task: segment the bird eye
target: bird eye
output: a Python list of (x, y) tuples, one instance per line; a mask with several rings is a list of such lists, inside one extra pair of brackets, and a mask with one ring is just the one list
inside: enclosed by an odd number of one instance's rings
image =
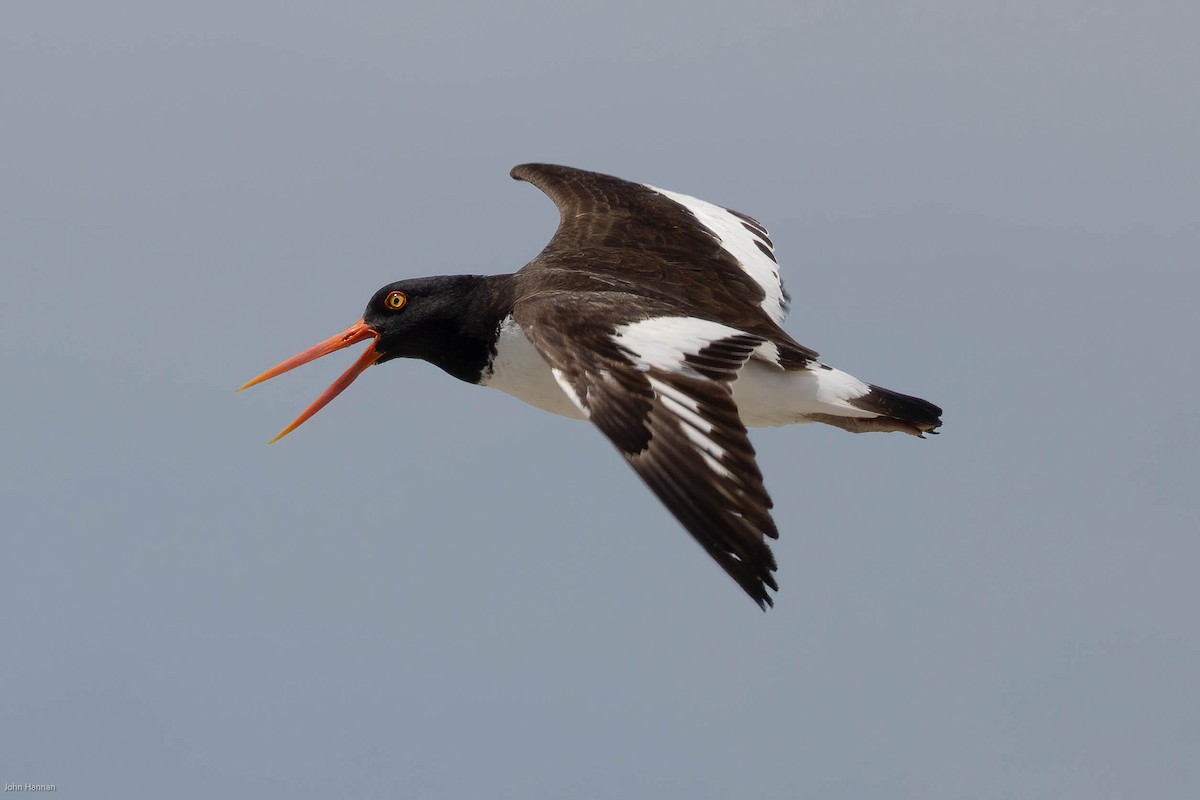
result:
[(391, 291), (386, 297), (384, 302), (386, 307), (391, 310), (398, 310), (405, 306), (408, 297), (401, 291)]

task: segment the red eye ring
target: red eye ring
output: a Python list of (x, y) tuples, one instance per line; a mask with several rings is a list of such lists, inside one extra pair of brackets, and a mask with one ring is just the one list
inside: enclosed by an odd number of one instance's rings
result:
[(385, 307), (390, 310), (399, 310), (405, 306), (407, 302), (407, 297), (404, 292), (398, 291), (391, 291), (386, 297), (384, 301)]

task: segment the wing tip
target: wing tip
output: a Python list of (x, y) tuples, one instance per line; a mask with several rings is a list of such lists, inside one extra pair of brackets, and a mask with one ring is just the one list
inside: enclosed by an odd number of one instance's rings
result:
[(739, 582), (750, 598), (765, 612), (774, 607), (774, 597), (768, 593), (768, 588), (778, 593), (778, 585), (771, 574), (767, 573), (766, 577), (758, 576), (755, 583), (749, 585)]
[(717, 558), (718, 563), (743, 590), (764, 612), (774, 607), (774, 598), (768, 590), (778, 593), (779, 586), (774, 573), (777, 568), (773, 552), (764, 544), (766, 560), (746, 561)]
[(514, 166), (509, 173), (510, 177), (517, 180), (535, 183), (535, 178), (548, 173), (580, 172), (572, 167), (541, 162), (526, 162)]

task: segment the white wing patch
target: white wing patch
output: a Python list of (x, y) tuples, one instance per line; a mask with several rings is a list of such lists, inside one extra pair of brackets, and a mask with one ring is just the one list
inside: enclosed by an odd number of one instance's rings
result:
[(685, 362), (685, 355), (695, 355), (712, 342), (733, 336), (744, 335), (742, 331), (723, 324), (691, 317), (656, 317), (618, 326), (613, 335), (613, 341), (633, 354), (635, 368), (643, 372), (653, 367), (677, 373), (696, 374)]
[(782, 324), (787, 312), (787, 304), (777, 263), (768, 252), (774, 253), (769, 239), (754, 232), (742, 218), (719, 206), (697, 198), (646, 185), (650, 189), (680, 204), (693, 214), (702, 226), (708, 229), (718, 240), (723, 248), (739, 263), (742, 268), (762, 289), (765, 296), (760, 305), (764, 312), (778, 324)]
[[(632, 355), (634, 368), (642, 372), (656, 369), (676, 374), (699, 375), (686, 361), (686, 356), (698, 354), (715, 341), (745, 334), (737, 329), (715, 322), (688, 317), (658, 317), (618, 326), (612, 339)], [(675, 417), (683, 434), (695, 447), (709, 469), (723, 478), (731, 478), (733, 473), (721, 462), (727, 457), (727, 451), (712, 439), (714, 425), (700, 414), (698, 400), (650, 375), (649, 382), (663, 408)]]

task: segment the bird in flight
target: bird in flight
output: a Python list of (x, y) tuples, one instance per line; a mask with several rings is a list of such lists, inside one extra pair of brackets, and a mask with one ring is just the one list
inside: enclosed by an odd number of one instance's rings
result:
[(251, 379), (243, 389), (360, 341), (370, 342), (352, 366), (271, 441), (284, 437), (327, 404), (369, 366), (398, 358), (420, 358), (463, 381), (498, 389), (544, 410), (593, 423), (700, 545), (762, 609), (774, 603), (776, 561), (766, 539), (779, 537), (747, 428), (819, 421), (854, 432), (899, 431), (920, 437), (940, 427), (942, 410), (930, 402), (869, 384), (826, 364), (781, 328), (789, 304), (766, 228), (749, 216), (689, 196), (580, 169), (546, 164), (524, 164), (512, 169), (511, 177), (534, 184), (554, 201), (561, 218), (553, 238), (537, 257), (514, 274), (417, 277), (385, 285), (373, 295), (358, 323)]

